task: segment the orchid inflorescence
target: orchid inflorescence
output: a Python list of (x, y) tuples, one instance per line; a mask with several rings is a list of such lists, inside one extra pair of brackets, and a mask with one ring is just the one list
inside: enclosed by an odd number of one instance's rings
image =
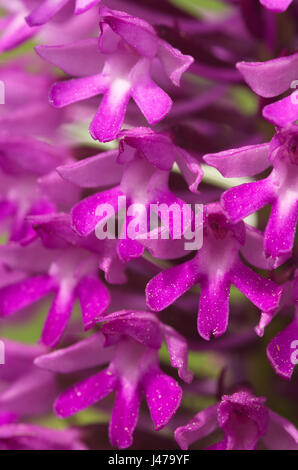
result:
[[(217, 450), (298, 449), (297, 406), (298, 381), (294, 371), (298, 359), (298, 253), (295, 238), (298, 215), (298, 28), (298, 2), (294, 0), (216, 0), (211, 7), (200, 1), (117, 0), (0, 0), (0, 262), (0, 331), (1, 337), (0, 378), (0, 449), (9, 450), (152, 449), (210, 449)], [(189, 249), (189, 233), (201, 242)]]

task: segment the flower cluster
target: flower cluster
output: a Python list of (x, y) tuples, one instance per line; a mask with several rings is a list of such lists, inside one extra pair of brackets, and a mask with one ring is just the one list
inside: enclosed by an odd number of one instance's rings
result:
[(183, 1), (133, 0), (0, 0), (0, 431), (0, 450), (49, 450), (190, 448), (219, 450), (298, 449), (297, 380), (294, 369), (298, 359), (298, 254), (295, 237), (298, 220), (298, 105), (297, 0), (216, 1), (211, 8), (199, 0), (195, 9)]

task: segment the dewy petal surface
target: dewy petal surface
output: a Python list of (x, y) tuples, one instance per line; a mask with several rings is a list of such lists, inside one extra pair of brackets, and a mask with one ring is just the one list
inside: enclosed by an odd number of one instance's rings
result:
[(74, 414), (92, 405), (111, 393), (115, 389), (117, 378), (108, 370), (104, 370), (94, 375), (71, 387), (60, 395), (56, 401), (54, 407), (56, 413), (60, 418), (65, 418)]
[(44, 275), (40, 275), (19, 282), (15, 284), (9, 285), (0, 289), (0, 316), (9, 316), (17, 311), (30, 305), (44, 297), (56, 289), (56, 284), (50, 276)]
[(64, 331), (71, 316), (75, 300), (75, 296), (73, 291), (66, 288), (60, 287), (54, 299), (49, 312), (43, 328), (41, 339), (43, 344), (50, 347), (54, 347), (59, 341)]
[(132, 92), (132, 96), (137, 105), (138, 106), (150, 125), (155, 124), (163, 119), (169, 112), (172, 106), (172, 100), (151, 78), (149, 74), (149, 63), (144, 59), (140, 61), (131, 72), (131, 78), (133, 82)]
[(51, 104), (56, 107), (60, 108), (79, 101), (90, 98), (97, 95), (105, 92), (109, 84), (109, 78), (99, 75), (90, 76), (58, 82), (54, 84), (50, 91), (49, 99)]
[(76, 293), (78, 297), (81, 306), (83, 322), (85, 331), (92, 328), (97, 321), (98, 317), (106, 310), (110, 302), (110, 295), (108, 290), (99, 278), (90, 275), (82, 278), (78, 284), (76, 288)]
[(133, 432), (137, 424), (140, 404), (141, 398), (141, 394), (138, 386), (136, 387), (132, 386), (128, 383), (123, 382), (118, 385), (109, 428), (109, 433), (111, 445), (123, 449), (132, 445), (133, 439)]
[(222, 335), (226, 331), (228, 323), (229, 307), (230, 279), (226, 276), (218, 276), (215, 280), (209, 279), (201, 282), (201, 289), (197, 324), (198, 332), (204, 339), (209, 340), (211, 336), (217, 337)]
[(146, 293), (147, 304), (153, 311), (161, 311), (170, 305), (190, 288), (197, 283), (199, 278), (195, 268), (195, 264), (192, 260), (188, 262), (171, 268), (160, 273), (147, 284)]
[(182, 390), (175, 380), (158, 370), (150, 372), (144, 377), (143, 382), (144, 391), (151, 415), (153, 421), (155, 426), (155, 430), (160, 430), (168, 423), (179, 407), (182, 397)]
[(110, 150), (112, 151), (103, 152), (93, 156), (84, 159), (77, 162), (68, 164), (57, 168), (58, 173), (65, 179), (81, 187), (88, 188), (115, 185), (120, 183), (123, 172), (123, 167), (115, 162), (119, 153), (115, 150)]
[(101, 92), (105, 92), (98, 111), (95, 116), (90, 126), (90, 133), (93, 138), (102, 142), (107, 142), (116, 138), (121, 129), (125, 115), (127, 106), (131, 96), (131, 83), (127, 80), (120, 78), (116, 78), (110, 85), (106, 92), (104, 84)]
[(250, 214), (259, 210), (266, 205), (271, 203), (274, 199), (275, 195), (274, 189), (269, 178), (251, 183), (245, 183), (239, 186), (234, 187), (226, 191), (221, 197), (222, 207), (232, 221), (236, 222), (242, 220)]

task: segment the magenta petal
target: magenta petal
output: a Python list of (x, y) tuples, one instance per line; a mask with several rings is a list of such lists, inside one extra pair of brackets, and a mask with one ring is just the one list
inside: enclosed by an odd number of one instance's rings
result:
[(268, 430), (265, 436), (263, 436), (263, 440), (265, 444), (268, 449), (281, 450), (289, 451), (290, 450), (298, 450), (298, 429), (290, 422), (286, 419), (274, 412), (269, 409), (269, 416), (270, 418)]
[(45, 275), (40, 275), (0, 288), (0, 316), (8, 316), (23, 308), (24, 308), (34, 303), (55, 290), (57, 286), (52, 277)]
[(132, 444), (133, 438), (133, 432), (137, 423), (141, 396), (139, 388), (129, 383), (120, 383), (117, 389), (112, 415), (109, 427), (109, 434), (111, 445), (123, 449), (128, 447)]
[(274, 310), (278, 307), (283, 289), (282, 287), (256, 273), (245, 265), (239, 260), (231, 272), (230, 277), (232, 283), (249, 299), (261, 310), (265, 312), (270, 312)]
[(26, 18), (27, 23), (30, 27), (35, 26), (39, 26), (44, 24), (50, 20), (69, 0), (43, 0), (41, 5), (32, 11)]
[(297, 79), (298, 53), (286, 57), (282, 57), (264, 62), (241, 62), (237, 64), (237, 68), (244, 77), (245, 80), (254, 92), (264, 97), (272, 97), (280, 94), (289, 89), (291, 82)]
[[(38, 345), (39, 346), (25, 344), (2, 338), (5, 346), (5, 350), (6, 364), (0, 368), (0, 381), (7, 381), (11, 383), (15, 380), (16, 377), (29, 373), (32, 369), (32, 365), (34, 360), (37, 356), (46, 352), (46, 348), (42, 346)], [(6, 365), (9, 364), (9, 367)]]
[(81, 435), (80, 431), (76, 429), (70, 429), (58, 430), (42, 427), (34, 424), (20, 423), (9, 423), (11, 424), (2, 425), (0, 429), (0, 439), (4, 446), (3, 449), (6, 449), (6, 442), (9, 450), (60, 450), (87, 450), (84, 444), (79, 439)]
[(297, 95), (297, 91), (292, 94), (286, 97), (281, 100), (271, 104), (264, 107), (262, 113), (265, 118), (276, 125), (281, 127), (285, 126), (289, 123), (295, 122), (298, 118), (298, 110)]
[(270, 143), (266, 143), (262, 144), (248, 146), (237, 149), (232, 149), (213, 154), (208, 154), (203, 157), (203, 160), (209, 165), (216, 168), (224, 177), (248, 177), (253, 176), (267, 169), (272, 164), (268, 158)]
[(130, 157), (131, 148), (135, 149), (143, 154), (148, 161), (153, 165), (163, 170), (169, 170), (172, 168), (174, 160), (175, 146), (169, 137), (164, 134), (154, 132), (148, 128), (140, 127), (122, 131), (119, 136), (125, 138), (120, 142), (119, 149), (119, 159), (121, 162), (127, 160), (124, 154), (128, 154)]
[(80, 281), (76, 288), (76, 293), (79, 299), (81, 307), (84, 329), (87, 330), (94, 326), (97, 321), (98, 317), (105, 311), (110, 303), (110, 295), (108, 290), (99, 278), (90, 276), (84, 276)]
[(62, 163), (69, 156), (67, 151), (31, 137), (17, 136), (4, 133), (0, 137), (0, 163), (2, 170), (13, 175), (26, 175), (30, 174), (38, 176), (41, 176), (55, 169), (57, 165)]
[(170, 305), (199, 281), (199, 276), (195, 268), (195, 264), (192, 260), (181, 265), (175, 266), (159, 274), (149, 281), (146, 288), (146, 297), (147, 305), (154, 311), (161, 311)]
[(187, 450), (191, 444), (209, 435), (216, 429), (217, 425), (217, 412), (218, 404), (215, 404), (198, 413), (189, 423), (184, 426), (178, 427), (175, 431), (175, 438), (182, 450)]
[(192, 57), (188, 55), (183, 55), (178, 49), (174, 48), (168, 43), (160, 39), (159, 41), (158, 54), (159, 59), (160, 59), (164, 69), (168, 76), (175, 85), (179, 87), (180, 83), (181, 75), (187, 70), (194, 61)]
[(122, 310), (124, 311), (115, 312), (109, 315), (103, 316), (100, 320), (105, 322), (101, 329), (103, 333), (109, 341), (114, 337), (122, 334), (129, 336), (138, 342), (149, 348), (158, 349), (161, 347), (163, 338), (160, 324), (156, 316), (148, 312), (138, 312)]
[(104, 240), (102, 245), (103, 249), (99, 261), (99, 267), (104, 271), (107, 282), (114, 284), (121, 284), (126, 282), (127, 280), (124, 270), (125, 270), (125, 265), (119, 258), (117, 254), (116, 248), (119, 240)]
[(123, 172), (123, 166), (116, 163), (116, 161), (118, 154), (117, 150), (110, 150), (112, 151), (103, 152), (76, 162), (61, 166), (57, 168), (58, 173), (66, 180), (71, 182), (81, 187), (89, 187), (87, 188), (115, 185), (120, 183)]
[(201, 282), (201, 290), (198, 315), (197, 326), (199, 334), (206, 340), (210, 340), (210, 336), (218, 337), (225, 333), (228, 324), (229, 308), (229, 304), (230, 282), (226, 275), (219, 279), (215, 280), (211, 279)]
[(101, 205), (105, 204), (109, 204), (115, 209), (115, 213), (119, 212), (118, 211), (118, 197), (124, 195), (118, 186), (109, 190), (95, 194), (81, 201), (76, 205), (73, 208), (71, 213), (72, 217), (72, 223), (73, 227), (80, 235), (85, 236), (89, 235), (95, 228), (104, 215), (96, 215), (96, 209)]
[[(77, 186), (70, 182), (63, 179), (56, 171), (53, 171), (38, 179), (38, 187), (43, 195), (48, 198), (48, 201), (43, 201), (37, 206), (38, 212), (36, 209), (34, 214), (32, 210), (30, 215), (41, 214), (55, 212), (57, 209), (61, 211), (69, 212), (70, 208), (78, 201), (81, 195), (81, 191)], [(51, 211), (49, 210), (51, 205), (56, 207), (54, 212), (53, 207)], [(47, 204), (48, 206), (48, 211), (45, 210)]]
[(77, 413), (82, 410), (91, 406), (98, 401), (99, 401), (114, 391), (117, 381), (116, 376), (106, 369), (86, 379), (79, 383), (74, 385), (67, 390), (60, 394), (54, 405), (55, 412), (60, 418), (65, 418)]
[(0, 200), (0, 221), (14, 214), (16, 210), (16, 208), (15, 204), (14, 204), (9, 201), (4, 200)]
[(261, 315), (258, 323), (254, 329), (256, 333), (259, 337), (263, 337), (266, 326), (270, 325), (269, 324), (278, 312), (279, 311), (273, 311), (268, 313), (266, 312), (261, 312)]
[(270, 342), (267, 348), (267, 355), (271, 363), (278, 375), (284, 378), (289, 380), (291, 378), (295, 365), (298, 361), (298, 356), (297, 352), (298, 348), (298, 323), (297, 318), (293, 321)]
[(293, 197), (290, 193), (288, 198), (286, 193), (285, 195), (280, 195), (273, 205), (269, 220), (266, 227), (264, 245), (265, 252), (267, 256), (270, 256), (275, 259), (280, 256), (290, 254), (293, 247), (298, 217), (298, 202), (296, 196), (295, 196), (293, 201)]
[(281, 12), (285, 11), (292, 2), (294, 0), (260, 0), (260, 3), (265, 7), (273, 11), (277, 12)]
[[(72, 229), (70, 223), (70, 215), (63, 213), (49, 213), (51, 214), (46, 214), (28, 217), (28, 219), (41, 239), (44, 246), (51, 249), (55, 248), (58, 249), (63, 249), (72, 245), (80, 244), (81, 239)], [(53, 253), (48, 249), (45, 253), (51, 255), (50, 264), (53, 260)], [(60, 253), (56, 251), (56, 254), (61, 254)]]
[(181, 238), (182, 239), (161, 239), (161, 233), (160, 229), (157, 233), (158, 237), (156, 239), (152, 238), (152, 239), (148, 238), (139, 241), (150, 253), (154, 258), (158, 258), (167, 260), (180, 258), (185, 256), (185, 240)]
[(217, 411), (218, 417), (218, 424), (225, 434), (224, 438), (219, 444), (219, 448), (224, 448), (227, 450), (255, 450), (257, 446), (260, 437), (266, 434), (268, 427), (269, 417), (267, 408), (264, 406), (265, 398), (253, 396), (250, 392), (244, 389), (229, 395), (223, 395)]
[[(39, 45), (34, 48), (40, 57), (63, 70), (67, 74), (80, 77), (81, 76), (88, 76), (98, 74), (102, 69), (104, 62), (102, 56), (99, 52), (98, 47), (98, 38), (88, 38), (70, 44), (57, 46), (47, 46)], [(81, 66), (83, 62), (84, 67)]]
[(176, 158), (176, 162), (184, 178), (188, 185), (190, 191), (198, 194), (198, 186), (202, 179), (204, 174), (199, 162), (197, 159), (185, 151), (179, 147)]
[(275, 259), (270, 258), (265, 256), (264, 245), (264, 234), (257, 229), (246, 224), (246, 232), (245, 243), (243, 247), (241, 247), (241, 253), (248, 262), (255, 267), (263, 269), (274, 269), (278, 267), (286, 261), (289, 257), (289, 255), (285, 255)]
[(154, 424), (156, 432), (166, 426), (176, 412), (181, 402), (182, 396), (182, 391), (180, 387), (174, 379), (164, 374), (159, 369), (146, 374), (143, 380), (143, 386), (145, 395), (152, 419)]
[(169, 112), (172, 106), (172, 100), (162, 89), (151, 80), (149, 73), (149, 64), (145, 59), (141, 59), (131, 72), (131, 79), (133, 82), (132, 93), (132, 97), (150, 125), (155, 124), (163, 119)]
[(99, 3), (100, 3), (101, 0), (76, 0), (75, 7), (75, 14), (79, 14), (83, 13), (95, 5)]
[(52, 304), (48, 315), (43, 328), (41, 340), (43, 344), (49, 347), (54, 347), (59, 341), (64, 331), (71, 316), (73, 307), (75, 301), (75, 297), (73, 291), (67, 288), (65, 290), (62, 286), (58, 291), (54, 299)]
[(96, 333), (91, 336), (68, 347), (51, 352), (40, 356), (35, 359), (34, 364), (39, 367), (51, 371), (59, 373), (68, 373), (89, 368), (100, 365), (103, 365), (109, 362), (112, 358), (113, 348), (104, 348), (104, 336), (100, 333)]
[(5, 28), (3, 33), (0, 38), (0, 52), (8, 51), (12, 49), (26, 41), (36, 34), (39, 30), (39, 27), (30, 27), (26, 22), (22, 13), (12, 15), (9, 19), (8, 23)]
[[(16, 243), (12, 242), (5, 245), (0, 245), (0, 251), (1, 261), (11, 268), (17, 270), (21, 270), (26, 272), (31, 271), (40, 272), (44, 272), (48, 270), (53, 260), (53, 253), (45, 249), (40, 242), (36, 242), (24, 247), (23, 247)], [(43, 285), (43, 276), (39, 284)]]
[[(0, 409), (4, 409), (18, 414), (24, 416), (37, 415), (50, 412), (53, 401), (57, 395), (58, 389), (54, 375), (52, 373), (32, 368), (32, 371), (24, 374), (17, 378), (14, 382), (1, 392), (0, 397)], [(33, 401), (32, 397), (39, 397)]]
[(187, 341), (177, 332), (172, 328), (168, 326), (165, 326), (164, 331), (166, 344), (169, 352), (170, 360), (172, 367), (177, 367), (178, 371), (179, 377), (187, 383), (191, 383), (193, 379), (193, 374), (188, 368), (188, 350)]
[(92, 122), (89, 129), (91, 135), (94, 140), (98, 140), (101, 142), (107, 142), (115, 139), (120, 131), (123, 123), (127, 107), (131, 94), (131, 85), (128, 81), (120, 79), (115, 79), (105, 93), (101, 103), (99, 109)]
[(134, 49), (142, 56), (154, 57), (157, 51), (158, 41), (157, 35), (154, 29), (150, 24), (143, 20), (130, 15), (122, 11), (111, 10), (106, 7), (102, 7), (100, 10), (100, 15), (104, 23), (107, 23), (114, 32), (115, 33), (120, 36)]
[(108, 87), (109, 81), (106, 77), (99, 75), (94, 75), (92, 76), (84, 77), (80, 78), (57, 82), (52, 87), (49, 95), (50, 103), (54, 106), (60, 108), (79, 101), (104, 93)]
[(274, 190), (271, 184), (271, 180), (268, 178), (257, 182), (247, 183), (234, 187), (226, 191), (221, 197), (221, 202), (224, 210), (231, 221), (235, 222), (239, 221), (268, 204), (271, 203), (274, 197)]
[(144, 248), (137, 240), (133, 240), (128, 238), (129, 239), (124, 239), (119, 241), (117, 248), (117, 250), (119, 257), (123, 262), (127, 262), (135, 258), (139, 258), (144, 252)]

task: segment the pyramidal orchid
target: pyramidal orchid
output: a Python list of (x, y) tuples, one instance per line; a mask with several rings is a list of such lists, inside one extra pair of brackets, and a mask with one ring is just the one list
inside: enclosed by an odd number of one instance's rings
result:
[(268, 449), (277, 449), (281, 450), (285, 449), (298, 450), (298, 431), (294, 425), (265, 406), (265, 397), (257, 397), (250, 391), (245, 389), (241, 389), (231, 395), (226, 395), (222, 396), (221, 401), (197, 414), (187, 425), (177, 428), (175, 432), (175, 437), (181, 448), (186, 450), (194, 442), (210, 434), (215, 430), (219, 428), (223, 431), (224, 435), (223, 439), (209, 448), (216, 450), (256, 450), (261, 443)]
[[(98, 276), (98, 254), (90, 249), (90, 242), (83, 239), (81, 245), (79, 237), (74, 234), (70, 227), (69, 216), (61, 214), (53, 215), (36, 216), (33, 225), (44, 241), (45, 247), (38, 240), (24, 248), (13, 244), (2, 247), (1, 259), (7, 266), (20, 269), (21, 265), (28, 273), (26, 278), (2, 287), (0, 291), (0, 312), (2, 317), (7, 317), (22, 309), (31, 305), (49, 294), (54, 292), (54, 299), (51, 305), (42, 333), (42, 343), (52, 347), (58, 343), (70, 319), (76, 298), (78, 298), (81, 306), (84, 328), (88, 329), (92, 327), (97, 317), (108, 307), (110, 300), (109, 292)], [(22, 263), (19, 262), (19, 256), (22, 256)]]
[[(127, 221), (123, 224), (117, 245), (117, 251), (120, 259), (124, 262), (142, 255), (144, 251), (144, 242), (149, 251), (156, 254), (157, 249), (160, 257), (171, 257), (182, 254), (181, 249), (175, 253), (178, 243), (172, 246), (167, 243), (160, 243), (155, 239), (142, 241), (150, 231), (150, 215), (154, 212), (158, 218), (158, 205), (163, 203), (169, 206), (175, 205), (181, 208), (185, 202), (178, 197), (168, 188), (169, 172), (158, 168), (172, 165), (176, 154), (190, 184), (195, 187), (201, 176), (200, 166), (196, 160), (184, 152), (180, 154), (178, 148), (166, 137), (149, 131), (145, 133), (143, 129), (138, 129), (133, 132), (127, 131), (118, 151), (105, 152), (77, 163), (63, 166), (58, 168), (58, 172), (68, 181), (84, 187), (99, 187), (118, 180), (118, 184), (110, 189), (92, 195), (76, 204), (71, 211), (72, 221), (72, 227), (81, 236), (87, 236), (94, 232), (99, 233), (99, 227), (105, 224), (113, 214), (100, 209), (107, 205), (111, 207), (115, 215), (127, 208)], [(183, 230), (190, 226), (192, 219), (192, 214), (190, 210), (183, 220)], [(176, 237), (174, 221), (170, 221), (168, 229), (171, 239)], [(108, 170), (111, 176), (109, 181), (104, 175), (104, 170)], [(130, 230), (137, 216), (139, 225)], [(160, 216), (165, 222), (166, 214), (161, 212)], [(154, 167), (151, 163), (152, 159), (156, 162)], [(183, 159), (185, 153), (189, 160)], [(162, 255), (163, 247), (165, 251)], [(122, 168), (119, 161), (123, 164)]]
[(160, 430), (169, 422), (179, 406), (182, 395), (181, 388), (174, 379), (162, 372), (159, 366), (158, 352), (164, 339), (167, 343), (172, 367), (178, 368), (179, 376), (188, 383), (192, 380), (192, 374), (187, 368), (187, 343), (177, 332), (168, 326), (162, 324), (153, 313), (128, 311), (123, 310), (100, 318), (104, 323), (101, 332), (69, 347), (36, 358), (35, 364), (48, 370), (63, 373), (67, 373), (109, 363), (107, 368), (73, 386), (61, 394), (55, 402), (54, 408), (57, 415), (64, 418), (72, 415), (92, 405), (111, 393), (115, 390), (116, 394), (109, 430), (111, 444), (120, 448), (125, 448), (131, 446), (133, 433), (137, 423), (141, 397), (144, 393), (154, 423), (155, 429)]
[[(165, 117), (172, 105), (170, 97), (151, 79), (150, 70), (154, 60), (158, 59), (172, 82), (178, 87), (182, 73), (191, 65), (193, 59), (189, 56), (185, 56), (166, 42), (160, 39), (153, 27), (143, 20), (131, 16), (123, 12), (114, 11), (102, 6), (100, 13), (100, 19), (101, 33), (99, 41), (95, 38), (83, 40), (68, 45), (56, 46), (37, 46), (36, 51), (44, 59), (60, 68), (69, 75), (79, 77), (75, 79), (57, 82), (50, 91), (50, 102), (57, 107), (62, 107), (103, 93), (103, 98), (98, 111), (91, 124), (90, 129), (91, 136), (96, 140), (104, 142), (112, 140), (116, 137), (121, 128), (129, 100), (133, 98), (135, 102), (149, 123), (153, 125)], [(80, 66), (83, 60), (84, 67)]]
[(221, 202), (223, 209), (230, 220), (235, 223), (243, 219), (248, 215), (269, 204), (273, 207), (265, 230), (264, 249), (266, 256), (275, 259), (281, 256), (289, 257), (292, 250), (298, 217), (298, 200), (296, 186), (297, 177), (298, 135), (298, 126), (289, 124), (286, 128), (279, 128), (269, 144), (260, 144), (222, 152), (215, 154), (206, 155), (204, 159), (207, 163), (215, 167), (223, 174), (228, 177), (235, 176), (248, 176), (259, 173), (268, 167), (273, 167), (271, 173), (265, 178), (251, 183), (247, 183), (231, 188), (222, 195)]
[[(206, 448), (210, 450), (298, 450), (297, 411), (298, 309), (297, 180), (298, 144), (298, 0), (218, 0), (214, 2), (171, 0), (0, 0), (0, 450), (20, 450), (149, 449), (155, 453), (150, 466), (183, 463), (182, 455), (155, 454), (160, 449)], [(121, 457), (119, 451), (113, 462), (133, 463), (134, 457)], [(140, 456), (137, 463), (151, 460)]]
[(262, 311), (269, 312), (274, 310), (278, 306), (282, 288), (270, 280), (261, 276), (244, 264), (240, 257), (241, 252), (249, 258), (253, 252), (251, 261), (266, 267), (265, 257), (259, 247), (260, 237), (258, 233), (247, 228), (243, 222), (233, 223), (229, 222), (223, 213), (218, 203), (213, 203), (205, 206), (204, 221), (204, 242), (202, 247), (191, 260), (168, 269), (160, 273), (148, 282), (146, 289), (147, 304), (153, 311), (161, 311), (167, 307), (196, 284), (200, 284), (201, 289), (197, 324), (198, 332), (204, 339), (209, 340), (211, 336), (218, 337), (225, 333), (228, 325), (229, 307), (229, 295), (231, 283), (235, 286)]

